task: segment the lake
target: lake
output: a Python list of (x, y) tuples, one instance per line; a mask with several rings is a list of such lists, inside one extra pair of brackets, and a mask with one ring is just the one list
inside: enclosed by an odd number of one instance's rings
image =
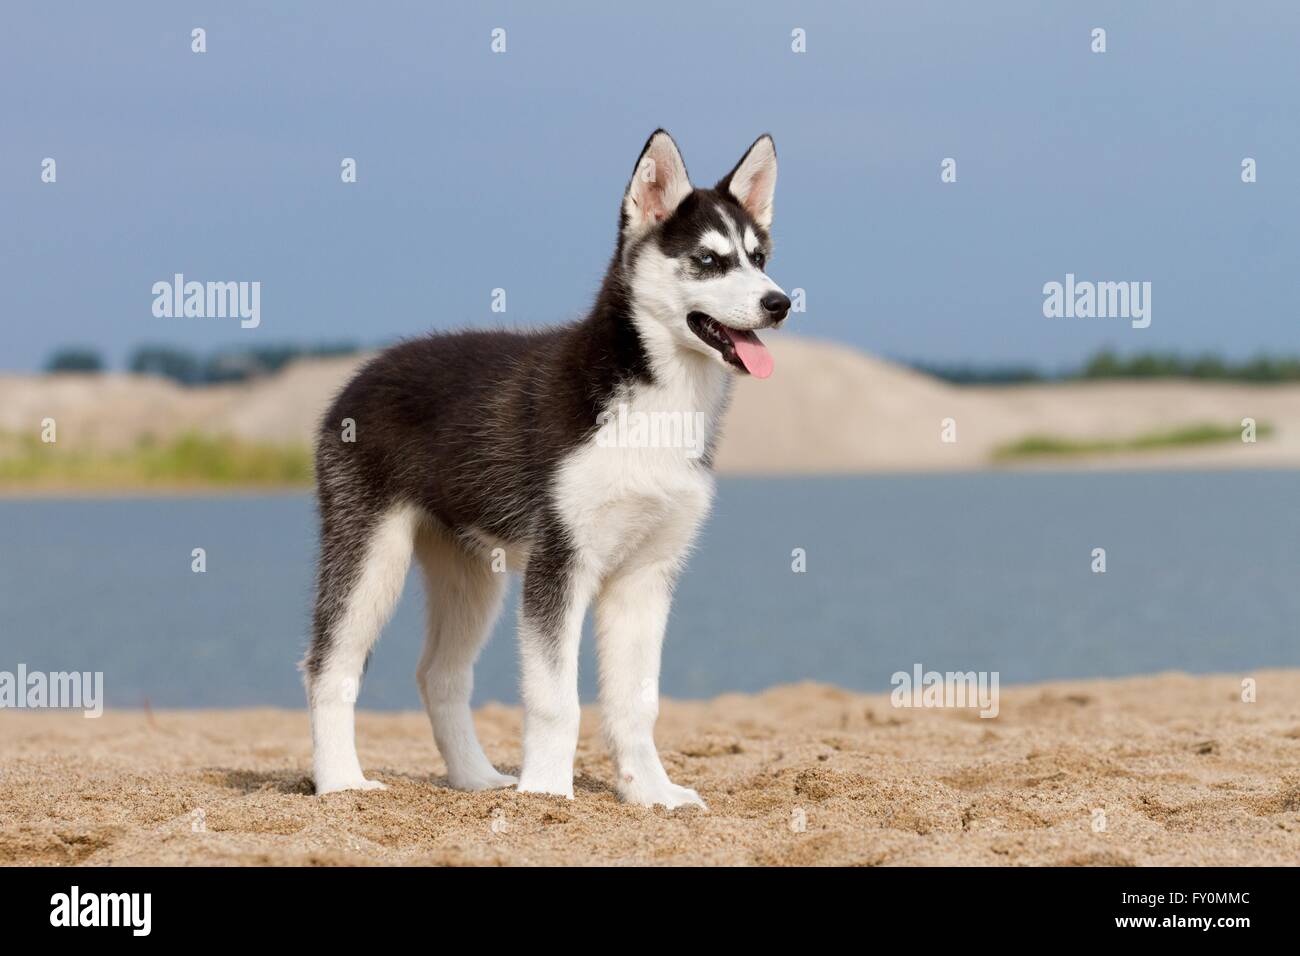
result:
[[(1027, 473), (721, 480), (716, 506), (677, 592), (662, 671), (665, 695), (696, 698), (811, 678), (861, 690), (887, 690), (892, 673), (913, 668), (999, 671), (1002, 683), (1111, 676), (1175, 669), (1208, 672), (1300, 665), (1300, 492), (1294, 472)], [(314, 504), (307, 494), (186, 498), (1, 500), (0, 505), (0, 669), (103, 671), (107, 703), (119, 707), (303, 706), (297, 665), (306, 640), (313, 580)], [(358, 703), (369, 708), (420, 708), (413, 676), (422, 641), (422, 594), (414, 571), (396, 613), (378, 644)], [(475, 702), (518, 700), (513, 592), (476, 671)], [(582, 698), (595, 699), (595, 664), (589, 630), (582, 658)], [(191, 550), (206, 549), (207, 572), (191, 572)], [(1105, 548), (1106, 572), (1093, 573), (1093, 549)], [(795, 548), (806, 554), (806, 571), (792, 571)]]

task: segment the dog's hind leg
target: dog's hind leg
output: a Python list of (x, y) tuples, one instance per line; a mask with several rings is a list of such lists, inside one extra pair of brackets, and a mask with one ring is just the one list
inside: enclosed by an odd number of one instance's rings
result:
[(350, 789), (383, 789), (382, 783), (365, 779), (356, 753), (354, 720), (355, 704), (366, 659), (400, 594), (410, 563), (418, 512), (410, 506), (398, 505), (379, 513), (338, 513), (335, 509), (323, 508), (321, 550), (312, 644), (305, 662), (314, 751), (314, 775), (317, 794)]
[(447, 766), (450, 786), (461, 790), (481, 790), (512, 786), (517, 778), (499, 773), (485, 755), (476, 734), (470, 706), (474, 664), (501, 607), (506, 573), (494, 573), (488, 561), (470, 552), (432, 524), (424, 524), (416, 534), (416, 550), (424, 575), (428, 608), (426, 639), (416, 676), (437, 746)]

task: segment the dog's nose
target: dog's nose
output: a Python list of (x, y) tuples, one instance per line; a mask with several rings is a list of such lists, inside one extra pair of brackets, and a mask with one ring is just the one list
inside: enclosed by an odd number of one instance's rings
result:
[(784, 294), (780, 292), (770, 292), (761, 299), (760, 303), (763, 309), (773, 321), (780, 321), (786, 317), (791, 305), (791, 300)]

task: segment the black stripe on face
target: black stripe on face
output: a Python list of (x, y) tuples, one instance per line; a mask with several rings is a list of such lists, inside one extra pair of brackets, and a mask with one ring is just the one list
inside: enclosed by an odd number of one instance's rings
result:
[(739, 257), (735, 254), (720, 254), (704, 246), (700, 246), (688, 259), (688, 270), (694, 277), (702, 279), (712, 278), (723, 275), (735, 268), (739, 265)]

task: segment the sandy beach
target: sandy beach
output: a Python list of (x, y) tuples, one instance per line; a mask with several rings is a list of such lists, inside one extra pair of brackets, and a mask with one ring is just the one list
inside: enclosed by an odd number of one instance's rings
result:
[[(594, 708), (584, 708), (575, 801), (503, 791), (472, 794), (449, 790), (423, 713), (359, 715), (360, 754), (368, 773), (388, 783), (388, 791), (312, 795), (307, 714), (282, 710), (110, 712), (96, 720), (69, 713), (0, 713), (0, 863), (114, 865), (542, 864), (907, 865), (1236, 865), (1300, 863), (1300, 669), (1229, 676), (1157, 676), (1002, 688), (1000, 715), (982, 720), (975, 711), (895, 709), (886, 695), (861, 695), (822, 685), (802, 684), (699, 702), (664, 702), (658, 737), (665, 764), (676, 781), (699, 789), (710, 811), (633, 808), (617, 802)], [(485, 748), (499, 767), (518, 769), (521, 716), (517, 708), (489, 704), (476, 713)], [(1242, 677), (1256, 680), (1257, 701), (1242, 702)]]

